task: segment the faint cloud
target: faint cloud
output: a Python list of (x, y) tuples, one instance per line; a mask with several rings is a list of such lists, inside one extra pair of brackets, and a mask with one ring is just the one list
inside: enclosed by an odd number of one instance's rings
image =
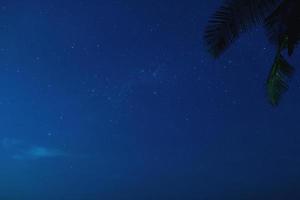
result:
[(8, 138), (4, 138), (3, 140), (2, 138), (1, 144), (2, 148), (6, 149), (7, 150), (11, 148), (15, 148), (13, 147), (18, 146), (22, 143), (22, 141), (15, 139)]
[(22, 151), (18, 154), (13, 155), (12, 157), (13, 159), (22, 160), (35, 160), (39, 159), (48, 158), (63, 157), (68, 156), (68, 154), (60, 150), (56, 149), (52, 149), (38, 146), (35, 146), (23, 151)]
[(32, 145), (21, 140), (9, 138), (5, 138), (1, 140), (1, 146), (6, 153), (13, 159), (20, 160), (34, 160), (41, 159), (50, 158), (65, 157), (70, 155), (60, 149), (50, 148), (49, 148), (41, 146)]

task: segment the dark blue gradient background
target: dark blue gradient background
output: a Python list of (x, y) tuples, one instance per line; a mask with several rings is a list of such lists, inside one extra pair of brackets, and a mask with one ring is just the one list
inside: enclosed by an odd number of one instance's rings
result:
[[(196, 200), (300, 199), (300, 125), (299, 121), (300, 107), (300, 72), (296, 72), (289, 90), (277, 108), (273, 108), (267, 103), (264, 86), (273, 59), (274, 49), (267, 42), (262, 29), (258, 28), (244, 35), (218, 60), (213, 60), (204, 48), (202, 33), (208, 19), (222, 1), (216, 0), (209, 1), (199, 0), (176, 1), (172, 0), (89, 0), (85, 1), (57, 0), (30, 0), (24, 1), (10, 0), (0, 2), (0, 139), (2, 143), (0, 154), (0, 199), (7, 200)], [(30, 151), (32, 146), (58, 150), (65, 155), (48, 154)], [(293, 56), (291, 63), (297, 68), (300, 64), (299, 52)]]

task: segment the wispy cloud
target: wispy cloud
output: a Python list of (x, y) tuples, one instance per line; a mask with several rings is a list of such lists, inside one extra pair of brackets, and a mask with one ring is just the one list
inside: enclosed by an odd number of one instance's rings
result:
[(1, 140), (1, 144), (2, 148), (5, 148), (3, 149), (7, 150), (17, 147), (15, 146), (20, 146), (23, 142), (20, 140), (15, 139), (11, 138), (4, 138)]
[(12, 159), (21, 160), (33, 160), (49, 158), (64, 157), (68, 156), (70, 155), (59, 149), (40, 146), (34, 145), (29, 144), (21, 140), (13, 139), (9, 138), (6, 138), (2, 139), (1, 144), (2, 147), (5, 151)]
[(60, 150), (56, 149), (51, 149), (43, 147), (37, 146), (35, 146), (28, 149), (24, 150), (19, 153), (12, 156), (12, 158), (20, 160), (33, 160), (45, 158), (63, 157), (68, 156), (68, 154)]

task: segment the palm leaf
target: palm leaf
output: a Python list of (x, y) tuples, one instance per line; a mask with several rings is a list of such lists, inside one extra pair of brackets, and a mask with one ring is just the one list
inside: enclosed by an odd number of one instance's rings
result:
[(285, 41), (285, 37), (288, 37), (288, 42), (286, 46), (287, 49), (290, 56), (293, 52), (295, 47), (298, 43), (300, 40), (300, 1), (298, 0), (286, 0), (278, 6), (278, 7), (270, 16), (265, 19), (265, 28), (267, 32), (268, 37), (271, 42), (276, 44), (281, 44), (284, 39)]
[(209, 52), (215, 57), (219, 56), (239, 37), (240, 33), (244, 32), (255, 25), (263, 21), (270, 11), (270, 10), (274, 9), (278, 2), (282, 2), (279, 0), (226, 0), (223, 4), (216, 12), (211, 18), (207, 27), (204, 34), (204, 39), (208, 48)]
[(269, 76), (267, 80), (267, 93), (270, 103), (274, 106), (278, 105), (278, 103), (282, 95), (288, 88), (288, 82), (287, 84), (288, 79), (292, 76), (294, 72), (294, 68), (285, 60), (283, 56), (279, 53), (276, 57), (273, 65), (269, 74)]

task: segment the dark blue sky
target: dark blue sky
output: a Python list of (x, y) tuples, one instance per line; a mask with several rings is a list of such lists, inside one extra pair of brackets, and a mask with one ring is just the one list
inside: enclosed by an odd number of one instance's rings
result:
[[(206, 1), (193, 0), (181, 1), (168, 0), (144, 1), (131, 0), (107, 1), (97, 0), (81, 1), (62, 0), (40, 1), (36, 0), (20, 1), (11, 0), (0, 2), (0, 138), (1, 142), (0, 161), (0, 199), (33, 200), (37, 199), (50, 200), (153, 200), (252, 199), (299, 199), (300, 173), (300, 142), (298, 116), (300, 109), (300, 75), (297, 71), (290, 88), (277, 108), (270, 107), (266, 99), (264, 84), (273, 60), (274, 49), (267, 42), (262, 29), (258, 28), (244, 35), (218, 60), (213, 60), (203, 46), (202, 33), (209, 17), (220, 4), (220, 0)], [(299, 51), (290, 60), (295, 67), (300, 66)]]

